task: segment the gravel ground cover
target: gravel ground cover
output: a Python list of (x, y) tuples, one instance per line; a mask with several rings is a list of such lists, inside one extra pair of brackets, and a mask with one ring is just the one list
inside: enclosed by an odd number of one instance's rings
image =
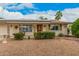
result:
[(76, 39), (74, 38), (70, 38), (74, 40), (71, 40), (67, 39), (69, 38), (59, 38), (61, 39), (57, 38), (55, 39), (41, 40), (19, 40), (21, 41), (17, 40), (8, 40), (8, 43), (4, 44), (0, 42), (0, 56), (75, 56), (73, 55), (78, 56), (79, 54), (79, 42), (77, 39), (77, 41), (73, 39)]

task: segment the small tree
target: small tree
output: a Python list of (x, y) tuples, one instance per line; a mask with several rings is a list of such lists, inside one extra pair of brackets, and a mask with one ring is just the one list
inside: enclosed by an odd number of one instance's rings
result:
[(42, 16), (40, 16), (39, 19), (43, 20), (45, 18)]
[(0, 17), (0, 19), (5, 19), (1, 17)]
[(39, 19), (43, 20), (47, 20), (49, 18), (42, 16), (40, 16)]
[(55, 16), (56, 21), (57, 20), (61, 19), (62, 15), (63, 16), (61, 11), (57, 11), (56, 15)]
[(46, 20), (49, 19), (45, 17), (44, 19)]
[(72, 24), (71, 28), (72, 34), (75, 36), (79, 36), (78, 34), (79, 32), (79, 18)]

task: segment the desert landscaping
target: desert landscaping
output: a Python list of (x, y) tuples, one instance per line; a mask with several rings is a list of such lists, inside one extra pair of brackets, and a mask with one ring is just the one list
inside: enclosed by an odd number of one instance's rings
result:
[(0, 43), (0, 56), (62, 56), (60, 55), (64, 56), (62, 55), (66, 56), (70, 56), (77, 55), (75, 56), (79, 55), (79, 42), (78, 38), (74, 38), (70, 37), (71, 38), (67, 37), (61, 37), (53, 39), (41, 40), (31, 40), (33, 39), (27, 40), (29, 39), (23, 40), (18, 40), (20, 41), (16, 40), (8, 40), (8, 42), (4, 44), (5, 43)]

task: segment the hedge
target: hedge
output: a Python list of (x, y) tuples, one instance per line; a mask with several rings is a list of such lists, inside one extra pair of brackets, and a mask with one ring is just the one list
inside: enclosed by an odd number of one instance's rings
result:
[(34, 34), (34, 38), (37, 39), (53, 39), (55, 36), (55, 32), (35, 32)]

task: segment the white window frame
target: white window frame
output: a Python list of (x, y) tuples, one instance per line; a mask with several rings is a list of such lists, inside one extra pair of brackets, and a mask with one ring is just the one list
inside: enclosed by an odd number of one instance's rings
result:
[[(26, 25), (24, 24), (20, 26), (20, 32), (32, 32), (32, 25)], [(30, 29), (30, 27), (31, 27), (31, 28)], [(25, 30), (24, 31), (24, 29), (25, 29)], [(27, 29), (27, 30), (26, 31), (26, 29)]]
[[(59, 25), (51, 25), (50, 30), (55, 31), (59, 31)], [(58, 26), (58, 30), (55, 30), (51, 29), (55, 26)]]

